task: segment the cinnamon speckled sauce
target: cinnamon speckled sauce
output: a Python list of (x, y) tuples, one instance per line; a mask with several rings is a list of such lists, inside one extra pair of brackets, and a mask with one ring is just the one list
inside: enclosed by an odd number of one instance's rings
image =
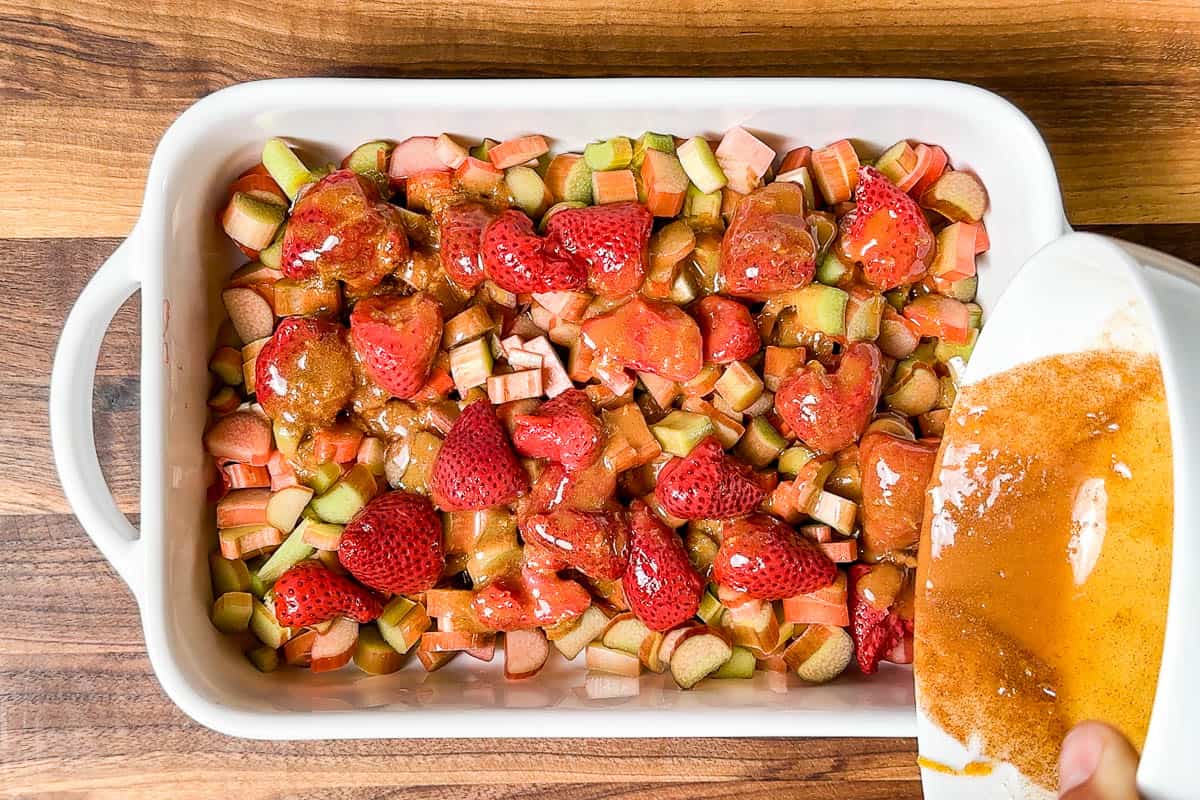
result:
[(922, 713), (974, 753), (1014, 766), (1037, 787), (1052, 791), (1057, 785), (1056, 760), (1063, 735), (1077, 721), (1103, 718), (1121, 729), (1140, 750), (1145, 737), (1160, 663), (1169, 587), (1173, 510), (1172, 461), (1165, 393), (1156, 355), (1109, 349), (1046, 357), (984, 379), (962, 389), (946, 431), (929, 493), (920, 548), (917, 587), (916, 669)]

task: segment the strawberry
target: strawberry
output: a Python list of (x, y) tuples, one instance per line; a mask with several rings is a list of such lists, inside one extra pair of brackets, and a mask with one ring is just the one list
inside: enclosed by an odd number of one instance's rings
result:
[(598, 458), (603, 447), (603, 428), (586, 394), (578, 389), (570, 389), (539, 406), (535, 413), (513, 416), (513, 444), (521, 455), (556, 460), (570, 471), (588, 466)]
[(630, 533), (628, 565), (621, 580), (625, 597), (633, 613), (653, 631), (666, 631), (686, 621), (696, 614), (704, 588), (704, 581), (692, 565), (680, 537), (657, 518), (642, 501), (634, 501), (630, 507)]
[(840, 225), (839, 249), (846, 262), (861, 264), (865, 280), (880, 291), (919, 281), (928, 268), (934, 254), (935, 238), (918, 204), (873, 167), (863, 166), (858, 169), (858, 180), (854, 194), (856, 207), (841, 218)]
[(399, 491), (392, 491), (376, 497), (357, 513), (345, 527), (337, 552), (340, 563), (362, 584), (384, 593), (413, 594), (433, 587), (441, 575), (445, 563), (442, 547), (442, 522), (429, 500), (424, 497)]
[(723, 292), (730, 295), (759, 298), (776, 292), (799, 288), (811, 282), (815, 274), (816, 246), (803, 213), (803, 193), (797, 184), (782, 181), (756, 190), (739, 201), (733, 214), (729, 227), (722, 240), (720, 274), (725, 284)]
[(613, 509), (616, 486), (616, 473), (602, 461), (596, 461), (589, 467), (569, 472), (559, 463), (551, 462), (546, 465), (533, 483), (530, 493), (518, 502), (518, 516), (523, 518), (533, 514), (546, 513), (559, 507), (588, 512), (598, 512)]
[(404, 297), (390, 296), (374, 296), (358, 301), (350, 317), (350, 338), (366, 373), (376, 384), (395, 396), (404, 399), (413, 398), (424, 385), (442, 338), (442, 314), (440, 304), (429, 295), (417, 294)]
[(859, 583), (877, 567), (865, 564), (855, 564), (848, 569), (848, 597), (852, 636), (854, 640), (857, 662), (863, 674), (872, 674), (877, 671), (879, 663), (887, 657), (913, 633), (913, 621), (902, 617), (894, 608), (880, 607), (874, 604), (866, 593), (859, 592)]
[(616, 580), (624, 574), (627, 558), (628, 525), (622, 513), (589, 513), (566, 509), (560, 509), (547, 514), (532, 515), (522, 522), (520, 529), (524, 540), (548, 550), (559, 563), (575, 569), (591, 578), (603, 580)]
[(836, 565), (812, 542), (778, 519), (764, 514), (759, 514), (725, 524), (722, 541), (713, 564), (713, 578), (720, 584), (746, 593), (751, 597), (763, 600), (776, 600), (816, 591), (832, 584), (837, 575)]
[(683, 382), (695, 377), (703, 366), (703, 345), (700, 330), (694, 319), (676, 305), (635, 297), (613, 310), (586, 320), (580, 329), (584, 343), (594, 347), (601, 362), (659, 375), (669, 380)]
[(541, 569), (535, 561), (528, 558), (518, 572), (498, 577), (476, 592), (472, 600), (472, 610), (479, 622), (494, 630), (505, 631), (524, 629), (541, 625), (548, 626), (579, 616), (591, 605), (592, 599), (586, 589), (575, 581), (558, 577), (553, 571)]
[(440, 260), (444, 273), (458, 286), (467, 290), (473, 290), (486, 279), (481, 251), (484, 230), (496, 216), (490, 209), (478, 202), (463, 202), (446, 207), (436, 216), (440, 232)]
[(505, 290), (517, 293), (543, 292), (582, 288), (587, 282), (586, 269), (557, 255), (544, 239), (535, 233), (530, 219), (520, 211), (510, 209), (504, 212), (487, 226), (483, 233), (482, 248), (483, 264), (485, 275)]
[(287, 570), (273, 586), (275, 616), (280, 624), (288, 627), (313, 625), (341, 615), (360, 623), (370, 622), (382, 613), (382, 602), (369, 591), (348, 578), (331, 571), (319, 562), (310, 560), (301, 562)]
[(711, 295), (703, 298), (690, 309), (699, 326), (703, 340), (703, 351), (706, 362), (725, 364), (746, 359), (757, 353), (761, 345), (760, 335), (746, 306), (736, 301), (715, 295)]
[(636, 202), (619, 202), (590, 207), (565, 209), (553, 215), (546, 225), (547, 240), (557, 255), (585, 269), (591, 291), (604, 296), (621, 296), (636, 292), (643, 282), (648, 258), (648, 246), (653, 220), (652, 213)]
[(655, 489), (655, 497), (671, 515), (684, 519), (726, 519), (743, 516), (754, 511), (767, 494), (748, 465), (725, 453), (717, 437), (708, 437), (694, 447), (685, 458), (676, 457), (667, 462), (660, 471)]
[(287, 278), (304, 279), (316, 276), (344, 281), (353, 291), (368, 291), (385, 277), (403, 266), (409, 257), (409, 244), (397, 210), (381, 200), (376, 186), (369, 180), (349, 170), (338, 170), (323, 178), (296, 201), (286, 228), (282, 245), (281, 268)]
[(345, 339), (345, 330), (338, 322), (322, 317), (288, 317), (278, 325), (269, 341), (260, 349), (255, 366), (255, 384), (257, 400), (270, 418), (304, 426), (328, 427), (353, 394), (352, 357)]
[(860, 440), (858, 451), (859, 470), (862, 480), (862, 542), (865, 552), (880, 555), (889, 551), (911, 548), (917, 543), (923, 519), (925, 492), (932, 476), (937, 454), (937, 443), (933, 441), (910, 441), (881, 432), (869, 432)]
[(808, 446), (823, 453), (831, 453), (853, 444), (862, 433), (875, 410), (882, 386), (880, 353), (874, 344), (856, 343), (849, 346), (843, 354), (837, 370), (829, 374), (820, 363), (814, 361), (784, 378), (775, 397), (775, 409), (791, 430)]
[(517, 458), (491, 404), (483, 399), (470, 405), (456, 418), (434, 461), (431, 479), (432, 498), (442, 510), (479, 510), (511, 502), (528, 489), (528, 477)]

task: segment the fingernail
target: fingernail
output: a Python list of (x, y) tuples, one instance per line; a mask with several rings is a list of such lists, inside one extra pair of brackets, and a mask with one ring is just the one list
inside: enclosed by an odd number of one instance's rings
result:
[(1091, 726), (1083, 725), (1071, 730), (1064, 739), (1059, 764), (1059, 791), (1061, 795), (1087, 782), (1098, 768), (1105, 741), (1099, 731)]

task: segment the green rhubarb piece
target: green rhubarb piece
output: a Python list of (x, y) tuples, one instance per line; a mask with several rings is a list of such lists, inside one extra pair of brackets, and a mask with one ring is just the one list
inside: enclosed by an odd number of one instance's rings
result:
[(591, 170), (584, 158), (578, 158), (568, 169), (563, 189), (563, 200), (577, 202), (586, 205), (593, 203)]
[(976, 296), (978, 287), (978, 275), (976, 274), (951, 282), (941, 293), (947, 296), (964, 303), (973, 301)]
[[(284, 221), (287, 211), (282, 205), (264, 200), (245, 192), (236, 192), (231, 200), (233, 212), (237, 217), (251, 221), (254, 225), (253, 236), (246, 235), (241, 238), (249, 240), (241, 243), (248, 246), (261, 247), (263, 242), (270, 246)], [(232, 230), (227, 228), (231, 235), (234, 235)], [(261, 231), (263, 238), (258, 240)]]
[(849, 305), (846, 324), (846, 334), (848, 341), (875, 341), (879, 335), (883, 312), (886, 302), (882, 295), (873, 295), (864, 299), (855, 298)]
[(232, 592), (243, 592), (250, 591), (251, 585), (251, 576), (245, 562), (240, 559), (226, 559), (217, 552), (212, 552), (209, 557), (214, 595), (221, 595)]
[(356, 173), (372, 177), (386, 171), (387, 160), (393, 148), (392, 143), (381, 140), (376, 140), (359, 145), (348, 157), (346, 161), (346, 167)]
[(808, 330), (821, 332), (831, 336), (843, 336), (846, 331), (846, 311), (849, 295), (843, 290), (821, 284), (810, 284), (790, 294), (795, 302), (789, 303), (795, 311), (799, 325)]
[(401, 622), (417, 606), (414, 602), (403, 596), (395, 596), (385, 607), (376, 621), (380, 634), (386, 643), (399, 653), (406, 653), (419, 638), (420, 631), (414, 635), (410, 630), (406, 641), (406, 630), (401, 626)]
[(651, 149), (673, 154), (675, 150), (674, 139), (671, 135), (651, 132), (645, 132), (634, 143), (631, 165), (636, 169), (640, 169), (644, 158), (645, 151)]
[(717, 192), (727, 184), (727, 178), (720, 165), (707, 140), (702, 137), (692, 137), (677, 148), (677, 155), (684, 170), (690, 180), (701, 192), (708, 193)]
[(312, 469), (307, 481), (313, 490), (319, 495), (328, 491), (342, 475), (342, 469), (337, 463), (327, 462), (318, 465)]
[(757, 663), (754, 653), (748, 648), (740, 646), (734, 646), (730, 657), (725, 663), (708, 677), (716, 679), (748, 679), (753, 678)]
[(212, 608), (211, 619), (215, 627), (223, 633), (237, 633), (245, 631), (249, 626), (253, 609), (254, 597), (248, 592), (235, 591), (221, 594), (215, 601)]
[(971, 328), (980, 329), (982, 324), (982, 316), (983, 312), (982, 308), (979, 304), (972, 302), (967, 303), (968, 317), (968, 323)]
[(817, 268), (815, 276), (816, 281), (827, 286), (838, 286), (849, 280), (853, 268), (841, 260), (832, 250), (822, 258)]
[(487, 161), (489, 151), (496, 145), (500, 143), (496, 140), (485, 138), (482, 142), (469, 148), (468, 152), (470, 156), (480, 160)]
[(969, 361), (979, 334), (979, 329), (972, 329), (967, 342), (960, 344), (952, 343), (937, 339), (934, 348), (934, 359), (941, 363), (947, 363), (954, 358), (960, 358), (965, 362)]
[(249, 589), (256, 598), (262, 599), (270, 589), (270, 586), (266, 584), (259, 578), (257, 570), (253, 570), (249, 572)]
[(564, 200), (553, 204), (543, 214), (539, 223), (538, 229), (540, 233), (544, 234), (548, 223), (552, 216), (562, 210), (570, 208), (582, 208), (586, 206), (584, 202)]
[(274, 439), (277, 447), (285, 458), (291, 459), (296, 453), (302, 440), (302, 433), (295, 427), (285, 422), (281, 418), (275, 420), (272, 427)]
[(659, 422), (651, 426), (651, 431), (660, 444), (663, 450), (680, 457), (686, 457), (697, 444), (707, 437), (715, 434), (715, 429), (710, 417), (700, 414), (675, 410)]
[(695, 520), (688, 524), (684, 537), (685, 547), (689, 560), (697, 571), (702, 574), (706, 573), (710, 569), (719, 549), (719, 543), (715, 537), (701, 528)]
[(716, 392), (735, 411), (742, 411), (754, 404), (762, 395), (764, 388), (764, 384), (761, 378), (755, 372), (742, 362), (735, 361), (727, 366), (715, 385)]
[(689, 225), (695, 228), (707, 228), (716, 226), (721, 220), (722, 197), (720, 192), (704, 193), (695, 184), (689, 184), (685, 200), (683, 213)]
[(307, 524), (306, 520), (300, 523), (255, 573), (262, 584), (268, 586), (272, 585), (289, 569), (310, 556), (315, 549), (303, 539), (304, 530)]
[(908, 291), (905, 289), (895, 289), (884, 293), (885, 300), (898, 312), (902, 311), (908, 300)]
[(875, 162), (875, 168), (895, 184), (899, 183), (912, 172), (912, 167), (906, 168), (901, 162), (901, 158), (907, 153), (915, 168), (916, 157), (911, 147), (906, 140), (901, 140), (886, 150)]
[(505, 181), (513, 198), (514, 204), (532, 218), (537, 218), (546, 208), (547, 189), (543, 180), (534, 169), (524, 166), (516, 166), (505, 170)]
[(596, 171), (604, 171), (629, 168), (633, 155), (633, 143), (626, 137), (615, 137), (606, 141), (589, 143), (584, 149), (584, 159), (591, 170)]
[(775, 460), (787, 446), (788, 442), (771, 424), (764, 415), (751, 419), (736, 448), (737, 454), (745, 461), (755, 467), (763, 467)]
[(356, 464), (332, 486), (312, 501), (313, 509), (323, 522), (346, 524), (377, 492), (377, 482), (367, 466), (363, 464)]
[(460, 345), (449, 351), (450, 372), (456, 387), (463, 394), (470, 388), (483, 385), (492, 374), (494, 363), (488, 340), (483, 337)]
[(778, 470), (781, 474), (791, 477), (798, 475), (802, 467), (815, 457), (814, 453), (804, 446), (796, 445), (785, 450), (779, 455)]
[(777, 179), (798, 184), (801, 188), (804, 197), (805, 209), (812, 210), (816, 207), (815, 199), (816, 195), (812, 175), (808, 167), (801, 166), (777, 177)]
[(329, 551), (336, 550), (341, 538), (344, 529), (343, 525), (321, 522), (315, 517), (302, 519), (300, 525), (296, 530), (301, 532), (303, 540), (317, 549)]
[(706, 590), (702, 596), (697, 613), (697, 616), (705, 623), (711, 625), (715, 625), (720, 618), (724, 610), (719, 600), (710, 592)]
[(402, 655), (389, 645), (375, 626), (365, 625), (360, 627), (353, 657), (354, 663), (365, 673), (375, 675), (395, 673), (403, 664)]
[(250, 628), (261, 642), (271, 648), (278, 648), (291, 638), (291, 629), (279, 624), (271, 608), (255, 598), (250, 621)]
[(277, 138), (271, 138), (265, 143), (262, 154), (262, 163), (270, 175), (290, 199), (294, 199), (302, 186), (314, 180), (314, 176), (284, 140)]
[(275, 671), (278, 667), (280, 663), (278, 651), (274, 648), (265, 645), (261, 645), (252, 649), (246, 653), (247, 657), (260, 672), (267, 673)]

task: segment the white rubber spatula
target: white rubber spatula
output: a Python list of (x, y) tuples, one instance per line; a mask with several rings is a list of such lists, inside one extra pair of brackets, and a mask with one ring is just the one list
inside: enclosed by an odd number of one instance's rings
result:
[[(1036, 253), (1011, 283), (988, 318), (961, 381), (966, 385), (1040, 357), (1113, 347), (1159, 354), (1167, 396), (1172, 437), (1174, 480), (1174, 530), (1171, 581), (1164, 648), (1152, 715), (1137, 781), (1146, 800), (1182, 800), (1200, 797), (1200, 681), (1195, 676), (1200, 664), (1200, 467), (1200, 305), (1200, 269), (1154, 251), (1092, 234), (1069, 233)], [(987, 776), (950, 775), (931, 769), (921, 770), (926, 799), (1050, 797), (1024, 778), (1012, 765), (999, 764)], [(916, 682), (920, 755), (958, 770), (971, 761), (988, 760), (988, 753), (972, 752), (946, 734), (922, 712), (922, 677), (918, 669)], [(939, 557), (953, 559), (953, 547)]]

